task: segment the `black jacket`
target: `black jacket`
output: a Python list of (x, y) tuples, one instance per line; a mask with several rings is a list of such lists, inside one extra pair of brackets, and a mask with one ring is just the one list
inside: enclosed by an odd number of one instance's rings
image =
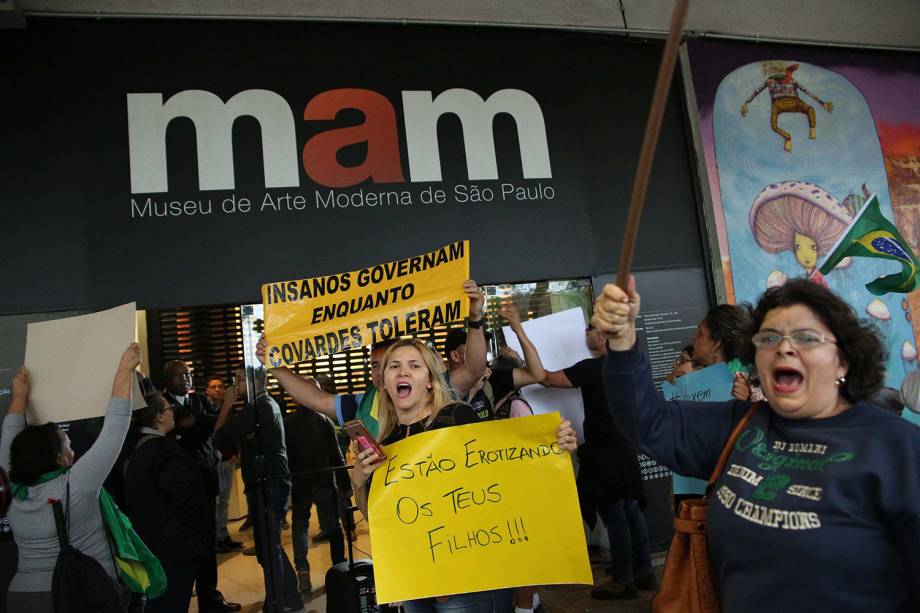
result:
[(284, 422), (279, 404), (264, 391), (256, 397), (255, 405), (247, 403), (239, 410), (232, 413), (218, 432), (218, 436), (229, 436), (238, 441), (240, 446), (242, 479), (246, 490), (252, 488), (260, 478), (268, 479), (274, 482), (289, 482), (290, 478), (285, 443)]
[(206, 554), (213, 545), (214, 517), (207, 500), (201, 473), (191, 457), (172, 438), (153, 435), (142, 435), (136, 448), (127, 461), (125, 479), (125, 494), (128, 514), (138, 534), (156, 556), (162, 560), (177, 561)]
[[(209, 496), (216, 497), (219, 489), (217, 470), (220, 457), (214, 443), (214, 432), (217, 416), (213, 411), (208, 400), (204, 395), (189, 392), (186, 405), (180, 404), (177, 398), (166, 390), (163, 395), (173, 406), (176, 427), (170, 434), (187, 453), (189, 453), (200, 469)], [(180, 420), (189, 415), (194, 418), (193, 424), (187, 427), (179, 426)]]
[[(329, 418), (307, 409), (299, 408), (297, 412), (285, 418), (284, 425), (288, 462), (292, 480), (292, 497), (295, 502), (312, 497), (312, 489), (319, 487), (326, 488), (333, 488), (333, 475), (331, 471), (313, 472), (335, 466), (344, 466), (344, 461), (338, 443), (333, 424)], [(348, 481), (347, 475), (341, 475), (337, 482), (342, 483)]]

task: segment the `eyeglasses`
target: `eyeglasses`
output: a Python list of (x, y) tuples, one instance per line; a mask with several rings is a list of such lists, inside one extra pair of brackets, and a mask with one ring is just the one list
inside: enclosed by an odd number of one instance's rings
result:
[(757, 333), (752, 336), (751, 340), (757, 349), (773, 349), (779, 346), (784, 339), (788, 340), (793, 347), (800, 350), (805, 350), (815, 348), (825, 343), (837, 343), (834, 339), (827, 338), (820, 332), (809, 330), (795, 331), (789, 335), (782, 335), (777, 332), (771, 331), (762, 331)]

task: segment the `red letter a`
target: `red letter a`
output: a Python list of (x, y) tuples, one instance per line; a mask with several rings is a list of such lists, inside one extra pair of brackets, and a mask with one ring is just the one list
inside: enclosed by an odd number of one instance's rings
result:
[[(379, 93), (364, 89), (343, 88), (323, 92), (312, 99), (304, 109), (304, 120), (333, 120), (341, 109), (352, 108), (359, 110), (365, 115), (365, 121), (362, 125), (333, 129), (317, 134), (304, 144), (302, 159), (305, 172), (316, 182), (327, 187), (347, 187), (359, 184), (369, 178), (378, 183), (404, 182), (399, 151), (395, 112), (391, 103)], [(343, 147), (362, 142), (367, 142), (367, 157), (363, 163), (354, 167), (341, 166), (336, 159), (337, 152)]]

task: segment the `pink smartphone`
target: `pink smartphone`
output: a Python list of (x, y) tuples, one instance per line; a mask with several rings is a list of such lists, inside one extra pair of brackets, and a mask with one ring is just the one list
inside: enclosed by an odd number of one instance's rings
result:
[(386, 455), (380, 445), (368, 431), (362, 422), (356, 420), (352, 420), (345, 423), (343, 428), (347, 436), (358, 443), (359, 447), (363, 450), (372, 449), (382, 458), (386, 458)]

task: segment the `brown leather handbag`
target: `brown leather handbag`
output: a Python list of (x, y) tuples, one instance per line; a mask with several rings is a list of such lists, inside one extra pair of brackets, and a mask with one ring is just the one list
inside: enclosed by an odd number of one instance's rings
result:
[(707, 514), (709, 494), (714, 484), (721, 474), (737, 439), (756, 410), (757, 404), (753, 404), (735, 426), (727, 440), (715, 468), (708, 481), (706, 493), (702, 499), (689, 499), (681, 502), (678, 514), (674, 521), (674, 533), (665, 564), (660, 590), (653, 600), (652, 607), (653, 613), (718, 613), (720, 609), (711, 574), (707, 538)]

